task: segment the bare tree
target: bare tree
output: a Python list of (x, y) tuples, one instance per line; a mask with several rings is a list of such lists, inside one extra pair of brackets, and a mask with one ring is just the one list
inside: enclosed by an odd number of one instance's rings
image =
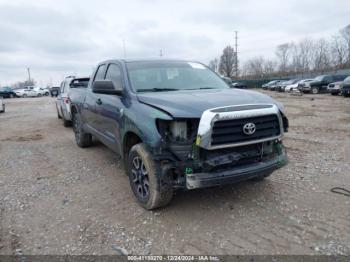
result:
[(230, 46), (226, 46), (228, 47), (224, 48), (223, 53), (220, 58), (219, 71), (224, 75), (228, 77), (232, 77), (234, 72), (235, 64), (235, 53), (234, 49)]
[(347, 49), (346, 44), (344, 40), (340, 35), (337, 35), (332, 37), (331, 48), (332, 61), (333, 67), (337, 69), (341, 68), (345, 68), (344, 67), (346, 63), (346, 55)]
[(347, 25), (345, 28), (341, 29), (340, 33), (345, 42), (346, 46), (346, 62), (347, 66), (350, 66), (350, 25)]
[(251, 59), (250, 59), (244, 64), (243, 68), (244, 76), (250, 78), (263, 78), (271, 76), (274, 72), (276, 66), (275, 62), (271, 60), (267, 60), (263, 57), (259, 56), (260, 57), (255, 57)]
[(278, 57), (279, 63), (279, 69), (282, 74), (286, 74), (287, 73), (289, 58), (290, 44), (286, 43), (285, 43), (278, 46), (277, 45), (276, 52), (276, 56)]
[(214, 71), (217, 72), (219, 71), (219, 59), (217, 58), (215, 58), (210, 61), (208, 66)]
[(316, 43), (314, 51), (314, 70), (318, 72), (322, 73), (326, 70), (330, 69), (330, 59), (329, 46), (328, 42), (324, 39), (322, 38)]

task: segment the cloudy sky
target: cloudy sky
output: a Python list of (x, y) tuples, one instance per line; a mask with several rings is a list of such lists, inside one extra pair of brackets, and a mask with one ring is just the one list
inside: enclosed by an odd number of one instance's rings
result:
[[(89, 75), (95, 64), (105, 59), (114, 58), (149, 58), (158, 57), (161, 49), (165, 58), (181, 58), (197, 60), (206, 63), (211, 59), (218, 56), (226, 45), (234, 43), (234, 31), (238, 29), (239, 43), (239, 60), (243, 61), (257, 55), (273, 58), (275, 46), (281, 43), (298, 40), (307, 37), (329, 37), (337, 33), (339, 29), (350, 23), (350, 0), (290, 0), (286, 1), (268, 0), (144, 0), (113, 1), (103, 0), (96, 1), (72, 0), (49, 1), (39, 0), (0, 0), (0, 86), (27, 79), (26, 67), (30, 67), (33, 78), (40, 84), (45, 85), (51, 81), (56, 86), (65, 75)], [(122, 46), (125, 41), (125, 54)]]

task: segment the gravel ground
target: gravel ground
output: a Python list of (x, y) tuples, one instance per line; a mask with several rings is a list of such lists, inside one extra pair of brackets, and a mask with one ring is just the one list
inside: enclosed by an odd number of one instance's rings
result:
[(100, 143), (88, 149), (81, 149), (76, 146), (71, 128), (65, 128), (56, 115), (53, 98), (5, 99), (7, 112), (0, 115), (0, 254), (117, 254), (121, 253), (138, 254), (344, 254), (350, 255), (350, 198), (342, 195), (331, 193), (330, 189), (335, 186), (350, 188), (350, 99), (325, 95), (294, 96), (287, 94), (268, 93), (285, 104), (291, 127), (285, 138), (290, 163), (262, 182), (246, 182), (223, 187), (177, 193), (170, 206), (156, 211), (145, 211), (135, 201), (118, 157)]

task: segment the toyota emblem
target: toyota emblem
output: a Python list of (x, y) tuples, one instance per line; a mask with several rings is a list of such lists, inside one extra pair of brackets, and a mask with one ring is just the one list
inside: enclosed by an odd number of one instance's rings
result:
[(251, 135), (255, 133), (256, 129), (256, 125), (253, 123), (246, 123), (243, 127), (243, 133), (247, 135)]

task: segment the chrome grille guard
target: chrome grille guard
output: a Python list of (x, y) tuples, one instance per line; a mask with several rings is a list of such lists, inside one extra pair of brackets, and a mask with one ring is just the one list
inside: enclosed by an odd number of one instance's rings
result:
[[(210, 150), (222, 148), (234, 147), (258, 143), (282, 138), (284, 133), (283, 128), (283, 124), (281, 115), (279, 110), (277, 106), (273, 104), (243, 104), (245, 105), (231, 106), (221, 107), (209, 109), (203, 112), (199, 124), (197, 136), (196, 141), (196, 145), (205, 149)], [(249, 141), (241, 142), (230, 144), (217, 145), (213, 146), (211, 145), (212, 133), (213, 126), (216, 121), (225, 120), (238, 119), (262, 116), (276, 114), (278, 118), (280, 131), (279, 135), (271, 137)]]

